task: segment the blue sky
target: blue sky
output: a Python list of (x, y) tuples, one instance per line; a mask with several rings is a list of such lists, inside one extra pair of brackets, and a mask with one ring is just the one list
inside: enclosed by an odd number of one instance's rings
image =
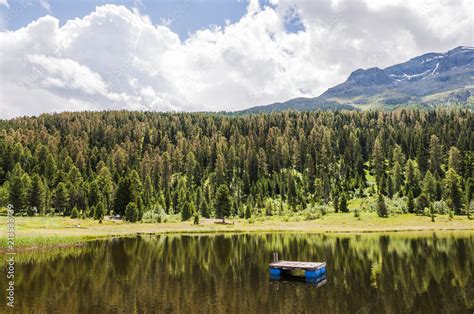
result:
[(131, 9), (136, 8), (143, 14), (148, 15), (154, 24), (167, 23), (164, 21), (170, 21), (170, 29), (179, 35), (181, 39), (186, 39), (189, 34), (197, 30), (206, 28), (212, 25), (224, 26), (226, 22), (235, 23), (245, 14), (248, 3), (246, 0), (155, 0), (151, 1), (117, 0), (112, 1), (98, 0), (83, 0), (79, 1), (63, 0), (51, 0), (47, 1), (33, 0), (8, 0), (9, 7), (0, 5), (1, 14), (6, 22), (4, 28), (11, 30), (15, 30), (24, 26), (44, 15), (51, 15), (59, 19), (61, 25), (70, 19), (80, 18), (94, 11), (95, 7), (109, 3), (126, 6)]

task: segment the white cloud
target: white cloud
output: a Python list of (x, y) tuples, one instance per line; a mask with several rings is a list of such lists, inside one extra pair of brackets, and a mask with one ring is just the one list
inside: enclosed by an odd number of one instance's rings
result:
[(8, 1), (9, 0), (0, 0), (0, 5), (3, 5), (7, 7), (10, 7)]
[[(145, 110), (236, 110), (259, 104), (266, 104), (302, 96), (317, 96), (329, 87), (341, 82), (355, 69), (375, 66), (384, 67), (429, 51), (445, 51), (459, 45), (473, 45), (473, 33), (472, 4), (468, 1), (434, 0), (416, 1), (340, 1), (271, 0), (272, 7), (260, 7), (257, 1), (250, 1), (247, 14), (234, 24), (228, 23), (221, 27), (214, 26), (194, 33), (184, 42), (164, 24), (154, 26), (148, 17), (140, 14), (137, 9), (130, 10), (122, 6), (108, 5), (99, 7), (88, 16), (71, 20), (60, 27), (57, 18), (46, 16), (14, 32), (0, 32), (0, 118), (50, 111), (121, 108)], [(304, 29), (296, 33), (290, 33), (284, 28), (290, 13), (292, 19), (299, 18)]]

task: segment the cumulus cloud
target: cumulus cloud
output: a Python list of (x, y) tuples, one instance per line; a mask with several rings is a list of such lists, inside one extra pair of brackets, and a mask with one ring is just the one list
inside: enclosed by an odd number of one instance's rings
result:
[[(311, 97), (344, 80), (355, 69), (375, 66), (384, 67), (429, 51), (445, 51), (459, 45), (473, 45), (472, 3), (468, 0), (383, 1), (329, 0), (314, 1), (296, 0), (271, 0), (271, 6), (262, 7), (257, 0), (251, 0), (246, 13), (238, 22), (196, 31), (183, 42), (166, 24), (154, 25), (147, 16), (122, 6), (110, 5), (101, 6), (85, 17), (67, 21), (62, 27), (54, 17), (45, 16), (18, 30), (0, 32), (0, 117), (37, 114), (51, 111), (117, 109), (194, 111), (199, 110), (236, 110), (302, 96)], [(287, 27), (288, 20), (298, 24), (297, 32), (290, 32)]]

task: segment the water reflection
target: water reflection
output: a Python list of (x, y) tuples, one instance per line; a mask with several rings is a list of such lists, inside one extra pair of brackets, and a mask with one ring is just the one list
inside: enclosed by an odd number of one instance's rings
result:
[(270, 281), (272, 282), (293, 283), (299, 283), (306, 284), (314, 286), (319, 287), (327, 283), (327, 279), (326, 274), (321, 275), (316, 277), (296, 276), (297, 275), (274, 275), (270, 274)]
[[(424, 235), (319, 235), (289, 234), (169, 236), (146, 236), (94, 242), (83, 247), (44, 252), (31, 252), (17, 256), (16, 298), (17, 312), (54, 313), (122, 312), (279, 313), (328, 312), (332, 313), (377, 312), (421, 312), (426, 313), (449, 312), (472, 312), (474, 308), (474, 233), (457, 235), (448, 233)], [(317, 289), (312, 285), (285, 280), (269, 281), (268, 265), (273, 252), (280, 252), (282, 257), (293, 260), (326, 261), (328, 278), (323, 286)], [(6, 282), (1, 280), (0, 290), (6, 289)]]

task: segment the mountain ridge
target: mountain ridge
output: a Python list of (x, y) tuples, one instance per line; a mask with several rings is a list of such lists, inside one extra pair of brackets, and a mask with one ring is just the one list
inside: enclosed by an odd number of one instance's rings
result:
[(299, 97), (282, 102), (252, 107), (242, 111), (247, 113), (278, 111), (291, 109), (303, 111), (319, 109), (324, 110), (344, 109), (349, 110), (361, 110), (377, 108), (389, 109), (411, 105), (431, 106), (457, 104), (466, 104), (470, 106), (474, 106), (474, 47), (464, 46), (459, 46), (444, 53), (429, 52), (419, 56), (414, 57), (403, 63), (397, 64), (384, 68), (374, 67), (366, 69), (357, 69), (350, 74), (345, 82), (332, 87), (327, 90), (318, 97), (310, 98)]

